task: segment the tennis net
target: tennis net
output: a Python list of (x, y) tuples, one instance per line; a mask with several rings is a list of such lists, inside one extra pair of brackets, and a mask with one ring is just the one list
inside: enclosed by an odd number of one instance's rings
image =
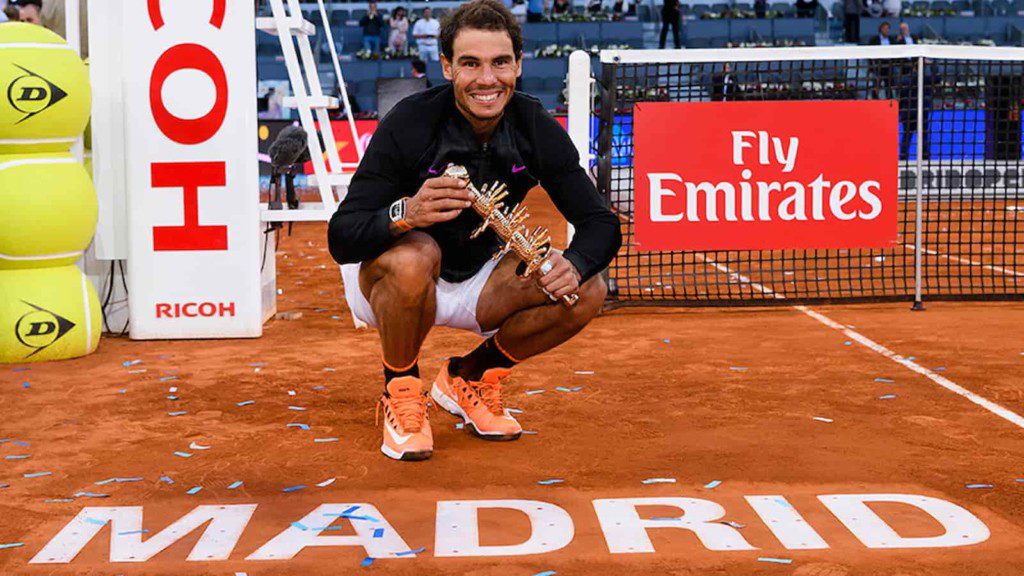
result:
[[(598, 187), (620, 219), (625, 245), (607, 272), (612, 305), (727, 305), (843, 301), (920, 301), (926, 299), (1024, 299), (1024, 173), (1021, 110), (1024, 105), (1024, 49), (934, 46), (852, 47), (659, 51), (649, 50), (602, 51), (596, 108), (597, 128), (592, 150), (596, 158)], [(824, 100), (896, 100), (899, 104), (899, 141), (898, 243), (887, 249), (843, 249), (640, 252), (634, 235), (633, 109), (640, 102), (695, 102), (712, 100), (733, 101)]]

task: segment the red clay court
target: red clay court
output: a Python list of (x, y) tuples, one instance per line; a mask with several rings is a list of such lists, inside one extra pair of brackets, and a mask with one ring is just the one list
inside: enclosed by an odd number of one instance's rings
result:
[[(377, 335), (353, 328), (335, 266), (326, 251), (325, 225), (307, 223), (280, 237), (278, 310), (303, 313), (297, 320), (273, 320), (259, 340), (144, 342), (106, 336), (96, 354), (77, 360), (5, 368), (0, 393), (7, 418), (0, 427), (1, 543), (0, 568), (3, 574), (247, 575), (388, 574), (603, 574), (1010, 575), (1024, 571), (1023, 420), (1024, 302), (929, 302), (924, 313), (911, 313), (908, 303), (712, 309), (627, 308), (606, 312), (571, 342), (516, 369), (507, 395), (529, 434), (513, 443), (487, 443), (472, 437), (444, 412), (433, 413), (436, 454), (423, 463), (398, 463), (381, 456), (373, 412), (381, 385)], [(842, 495), (898, 495), (946, 502), (963, 511), (940, 520), (909, 503), (866, 502), (863, 515), (833, 512)], [(470, 349), (475, 337), (440, 328), (428, 340), (421, 358), (425, 377), (432, 378), (443, 357)], [(535, 525), (526, 512), (498, 506), (460, 517), (457, 507), (478, 501), (534, 501)], [(400, 544), (413, 554), (367, 560), (371, 552), (344, 539)], [(881, 544), (887, 535), (872, 518), (879, 518), (899, 538), (926, 547), (890, 549)], [(535, 218), (560, 230), (549, 204), (533, 198)], [(335, 514), (320, 527), (304, 523), (324, 505)], [(173, 526), (202, 505), (211, 517)], [(972, 541), (968, 546), (937, 545), (949, 534)], [(609, 499), (693, 499), (636, 501), (624, 511)]]

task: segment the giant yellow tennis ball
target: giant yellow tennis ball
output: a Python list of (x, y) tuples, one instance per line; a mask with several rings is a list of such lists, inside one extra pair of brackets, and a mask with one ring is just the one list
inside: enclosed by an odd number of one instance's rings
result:
[(87, 247), (95, 233), (98, 209), (97, 199), (91, 180), (84, 167), (68, 153), (48, 155), (0, 155), (0, 205), (4, 215), (0, 229), (0, 269), (35, 268), (73, 264)]
[(83, 132), (90, 114), (91, 96), (88, 71), (84, 63), (61, 37), (45, 28), (25, 23), (7, 23), (0, 27), (0, 154), (67, 151)]
[(50, 268), (0, 271), (0, 363), (20, 363), (73, 358), (91, 353), (97, 348), (101, 330), (101, 310), (98, 298), (91, 284), (75, 265)]

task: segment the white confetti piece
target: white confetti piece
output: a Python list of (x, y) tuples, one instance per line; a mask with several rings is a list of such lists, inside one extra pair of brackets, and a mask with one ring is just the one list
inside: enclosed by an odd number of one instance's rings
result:
[(642, 481), (642, 484), (649, 485), (649, 484), (672, 483), (676, 483), (676, 478), (650, 478)]
[(317, 484), (316, 485), (321, 488), (329, 486), (335, 482), (337, 478), (331, 478), (329, 479)]
[(827, 423), (831, 423), (835, 421), (834, 420), (829, 418), (814, 416), (816, 417), (812, 417), (813, 420)]
[(195, 442), (192, 442), (189, 447), (190, 449), (199, 450), (207, 450), (211, 448), (211, 446), (204, 446), (199, 444)]

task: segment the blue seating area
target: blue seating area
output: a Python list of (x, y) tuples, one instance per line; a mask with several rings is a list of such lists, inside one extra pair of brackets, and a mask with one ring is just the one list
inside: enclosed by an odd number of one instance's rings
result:
[(785, 41), (791, 41), (810, 46), (815, 45), (815, 23), (812, 19), (778, 18), (774, 19), (731, 19), (697, 20), (688, 23), (686, 34), (686, 47), (691, 48), (716, 48), (725, 47), (731, 43), (735, 44), (747, 42), (765, 42), (775, 44)]
[[(623, 45), (638, 48), (643, 48), (643, 25), (639, 22), (533, 23), (523, 25), (525, 58), (522, 89), (540, 98), (547, 108), (556, 109), (568, 66), (567, 58), (533, 58), (534, 50), (552, 45), (580, 47)], [(353, 96), (363, 110), (376, 110), (376, 82), (377, 78), (407, 77), (411, 75), (411, 59), (369, 60), (352, 59), (342, 62), (342, 72)], [(262, 80), (288, 80), (287, 70), (282, 60), (280, 46), (276, 37), (261, 33), (257, 37), (257, 58), (258, 77)], [(345, 23), (342, 16), (332, 17), (332, 31), (339, 53), (350, 56), (362, 48), (362, 29)], [(334, 72), (327, 59), (330, 51), (322, 48), (320, 73), (326, 87), (334, 85)], [(427, 62), (427, 77), (436, 84), (444, 81), (439, 62)]]
[(907, 22), (913, 35), (925, 38), (941, 38), (952, 41), (960, 41), (987, 38), (1000, 45), (1014, 42), (1014, 28), (1018, 32), (1024, 28), (1024, 16), (940, 16), (938, 17), (871, 18), (862, 18), (861, 23), (861, 42), (866, 42), (877, 33), (878, 26), (883, 22), (890, 22), (894, 27), (900, 21)]

